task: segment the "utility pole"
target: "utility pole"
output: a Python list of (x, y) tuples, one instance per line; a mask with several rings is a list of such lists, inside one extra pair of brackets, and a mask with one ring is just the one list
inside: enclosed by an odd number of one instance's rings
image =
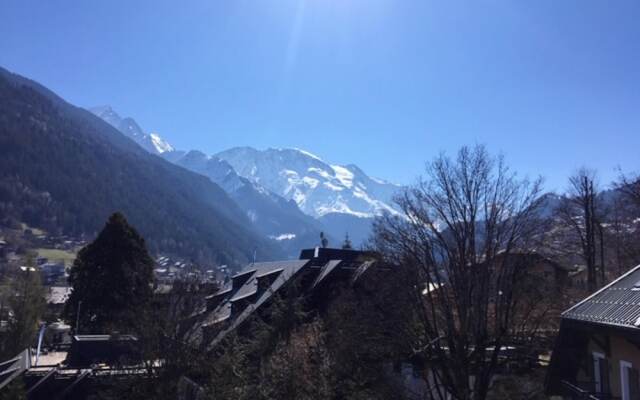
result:
[(79, 325), (80, 311), (82, 303), (81, 299), (78, 304), (76, 319), (75, 330), (75, 334), (79, 334)]

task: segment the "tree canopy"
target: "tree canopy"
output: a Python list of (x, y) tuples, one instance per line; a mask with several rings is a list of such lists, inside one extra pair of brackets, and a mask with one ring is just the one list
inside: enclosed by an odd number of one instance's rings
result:
[(152, 298), (153, 261), (148, 252), (144, 240), (120, 213), (115, 213), (108, 220), (105, 226), (96, 239), (80, 251), (71, 271), (69, 281), (73, 288), (70, 296), (65, 306), (64, 315), (67, 321), (80, 333), (109, 333), (113, 331), (128, 332), (135, 332), (140, 317), (146, 315), (145, 311)]
[[(418, 328), (408, 324), (415, 332), (414, 346), (416, 355), (434, 362), (434, 384), (432, 398), (485, 399), (497, 370), (500, 348), (515, 339), (513, 335), (531, 336), (538, 324), (525, 316), (544, 317), (544, 310), (536, 310), (541, 301), (526, 301), (528, 296), (518, 285), (527, 266), (513, 260), (525, 259), (535, 251), (536, 235), (542, 226), (538, 218), (541, 181), (520, 180), (506, 165), (502, 157), (491, 156), (483, 146), (461, 148), (455, 159), (442, 154), (427, 165), (426, 176), (395, 200), (407, 218), (388, 215), (381, 218), (375, 224), (375, 246), (388, 263), (407, 276), (407, 288), (413, 292), (413, 302)], [(522, 303), (530, 305), (523, 309)]]
[(44, 290), (41, 284), (40, 275), (36, 270), (33, 258), (28, 258), (26, 267), (19, 269), (5, 278), (0, 285), (0, 319), (6, 319), (8, 323), (6, 332), (0, 334), (0, 357), (4, 359), (14, 356), (25, 348), (33, 344), (37, 334), (39, 323), (45, 308)]

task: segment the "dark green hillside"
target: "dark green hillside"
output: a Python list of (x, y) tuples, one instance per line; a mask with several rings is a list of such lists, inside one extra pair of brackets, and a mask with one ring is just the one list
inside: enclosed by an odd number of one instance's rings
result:
[(147, 240), (152, 251), (164, 251), (200, 260), (234, 264), (248, 261), (256, 248), (258, 258), (268, 259), (278, 255), (274, 246), (253, 231), (250, 222), (223, 190), (206, 178), (173, 165), (159, 157), (151, 155), (103, 121), (88, 112), (70, 105), (38, 84), (0, 70), (0, 219), (16, 219), (51, 231), (74, 235), (87, 234), (93, 236), (102, 226), (104, 220), (115, 211), (122, 211)]

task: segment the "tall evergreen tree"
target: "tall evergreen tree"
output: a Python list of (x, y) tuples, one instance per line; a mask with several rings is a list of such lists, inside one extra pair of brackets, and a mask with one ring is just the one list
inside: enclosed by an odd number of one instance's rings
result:
[(152, 298), (153, 261), (148, 252), (144, 240), (133, 227), (129, 225), (122, 214), (116, 212), (108, 220), (105, 226), (96, 239), (80, 251), (71, 271), (69, 281), (73, 289), (65, 306), (64, 315), (67, 321), (80, 333), (109, 333), (116, 331), (127, 333), (136, 332)]

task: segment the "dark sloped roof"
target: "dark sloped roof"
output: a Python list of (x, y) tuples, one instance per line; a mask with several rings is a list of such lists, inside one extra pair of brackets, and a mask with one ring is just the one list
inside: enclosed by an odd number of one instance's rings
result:
[(324, 266), (323, 266), (320, 273), (316, 279), (313, 285), (314, 287), (316, 286), (323, 280), (334, 270), (336, 266), (342, 262), (342, 260), (331, 260)]
[[(230, 301), (235, 301), (240, 299), (257, 293), (257, 275), (264, 276), (278, 270), (282, 271), (268, 289), (264, 291), (256, 301), (243, 310), (241, 312), (226, 329), (219, 333), (210, 346), (217, 344), (228, 332), (233, 330), (275, 293), (289, 280), (299, 272), (305, 265), (309, 263), (309, 260), (294, 260), (290, 261), (269, 262), (253, 264), (252, 266), (255, 270), (252, 275), (236, 293)], [(224, 303), (216, 310), (215, 317), (217, 321), (225, 320), (231, 316), (231, 308), (229, 303)]]
[(619, 278), (569, 309), (562, 314), (562, 318), (600, 324), (637, 329), (640, 329), (640, 264)]
[(348, 250), (319, 248), (303, 251), (301, 259), (258, 263), (252, 263), (236, 274), (218, 293), (208, 296), (206, 308), (194, 315), (194, 323), (189, 330), (189, 340), (208, 349), (215, 347), (227, 334), (240, 326), (254, 312), (269, 302), (270, 298), (297, 277), (304, 275), (305, 279), (300, 281), (302, 291), (312, 291), (318, 283), (327, 281), (335, 274), (346, 281), (351, 280), (352, 284), (374, 263), (375, 253)]
[(358, 267), (354, 273), (352, 278), (352, 282), (356, 282), (375, 262), (376, 261), (370, 260), (364, 262)]
[(230, 300), (231, 302), (240, 300), (255, 294), (257, 293), (257, 280), (254, 275), (253, 279), (250, 278), (245, 284), (238, 289), (238, 290)]
[(212, 294), (208, 296), (206, 296), (206, 299), (210, 299), (227, 295), (231, 293), (232, 291), (232, 287), (229, 285), (224, 288), (220, 289), (219, 291)]

